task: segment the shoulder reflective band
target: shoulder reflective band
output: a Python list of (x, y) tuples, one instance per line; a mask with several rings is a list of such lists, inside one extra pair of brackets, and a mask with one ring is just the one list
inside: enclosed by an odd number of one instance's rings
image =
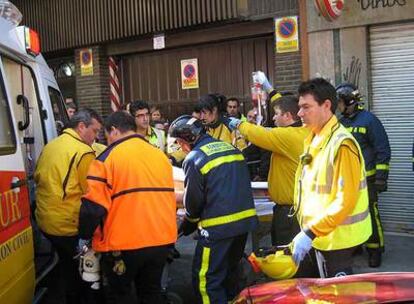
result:
[(214, 168), (215, 168), (225, 163), (229, 163), (237, 161), (243, 161), (244, 159), (243, 155), (241, 154), (237, 154), (235, 155), (231, 155), (219, 157), (213, 160), (206, 163), (200, 170), (200, 172), (204, 175)]

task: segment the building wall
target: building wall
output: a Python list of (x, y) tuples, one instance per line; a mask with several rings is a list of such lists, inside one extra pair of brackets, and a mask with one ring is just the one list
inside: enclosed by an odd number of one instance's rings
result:
[(315, 8), (314, 1), (307, 1), (308, 31), (312, 32), (325, 30), (360, 26), (385, 23), (412, 19), (414, 15), (414, 1), (410, 0), (348, 0), (344, 2), (344, 8), (340, 17), (335, 22), (330, 22), (321, 17), (317, 10)]
[(93, 76), (81, 76), (80, 59), (80, 49), (75, 50), (76, 82), (77, 102), (80, 107), (89, 107), (94, 109), (104, 116), (110, 112), (109, 87), (109, 77), (108, 58), (104, 47), (100, 46), (91, 46), (93, 57)]
[(414, 197), (411, 152), (413, 136), (412, 114), (413, 109), (412, 96), (414, 92), (410, 84), (412, 73), (409, 68), (414, 65), (413, 59), (414, 49), (412, 34), (414, 26), (414, 1), (398, 0), (348, 0), (345, 4), (342, 14), (336, 21), (329, 22), (319, 16), (312, 1), (307, 1), (307, 11), (310, 69), (311, 76), (319, 75), (329, 78), (334, 85), (344, 81), (356, 84), (359, 88), (364, 98), (365, 106), (370, 110), (381, 120), (388, 135), (392, 154), (391, 158), (388, 185), (388, 191), (380, 194), (378, 204), (385, 231), (413, 233), (414, 212), (412, 212), (411, 204)]
[(318, 75), (329, 78), (334, 85), (338, 84), (345, 81), (354, 83), (360, 87), (361, 93), (365, 96), (366, 106), (369, 106), (370, 98), (370, 91), (369, 84), (370, 80), (369, 69), (368, 42), (369, 38), (368, 31), (369, 26), (377, 24), (383, 24), (391, 22), (412, 20), (414, 16), (414, 1), (402, 0), (386, 0), (382, 1), (360, 0), (350, 0), (345, 2), (344, 8), (340, 17), (334, 21), (326, 21), (318, 12), (312, 0), (307, 2), (307, 19), (309, 46), (309, 56), (311, 59), (309, 64), (310, 76), (316, 76)]
[[(76, 70), (76, 100), (82, 106), (94, 106), (105, 114), (109, 108), (109, 94), (107, 58), (109, 55), (121, 58), (132, 54), (146, 56), (151, 52), (155, 60), (163, 60), (162, 52), (187, 47), (194, 48), (204, 44), (225, 42), (230, 40), (250, 38), (252, 41), (258, 37), (268, 36), (272, 37), (267, 44), (264, 59), (261, 52), (253, 55), (253, 66), (264, 70), (279, 89), (295, 91), (302, 78), (302, 72), (300, 52), (276, 54), (275, 49), (273, 17), (298, 15), (298, 0), (262, 1), (248, 0), (150, 0), (90, 0), (86, 1), (76, 0), (71, 1), (63, 0), (15, 0), (14, 2), (22, 11), (24, 18), (23, 22), (40, 32), (43, 49), (48, 59), (60, 61), (62, 55), (75, 54)], [(80, 76), (79, 48), (83, 47), (88, 48), (93, 45), (94, 55), (94, 76)], [(252, 70), (242, 71), (244, 79), (248, 79), (243, 88), (236, 92), (228, 94), (239, 96), (247, 100)], [(154, 33), (164, 33), (166, 42), (165, 50), (153, 50), (153, 37)], [(193, 101), (197, 99), (192, 92), (189, 96), (183, 96), (181, 102), (191, 97)], [(265, 62), (271, 69), (264, 68), (256, 62)], [(149, 102), (159, 102), (156, 98)], [(125, 79), (126, 84), (132, 79)], [(124, 91), (124, 97), (129, 96)]]
[[(237, 97), (247, 109), (252, 107), (250, 100), (251, 73), (256, 70), (261, 70), (270, 75), (273, 69), (273, 37), (269, 35), (262, 37), (239, 39), (225, 42), (213, 43), (156, 52), (133, 54), (123, 57), (124, 74), (123, 72), (125, 102), (137, 99), (143, 99), (160, 106), (165, 116), (172, 119), (184, 113), (190, 113), (199, 96), (210, 93), (221, 93), (228, 97)], [(198, 58), (199, 89), (182, 89), (180, 60)]]

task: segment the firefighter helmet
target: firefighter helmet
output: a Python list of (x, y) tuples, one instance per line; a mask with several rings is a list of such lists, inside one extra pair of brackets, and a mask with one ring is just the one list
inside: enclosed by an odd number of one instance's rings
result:
[(191, 144), (196, 140), (198, 136), (205, 133), (204, 127), (201, 121), (189, 115), (182, 115), (174, 120), (171, 124), (169, 130), (169, 136), (176, 138), (182, 139)]
[(357, 102), (360, 102), (362, 97), (358, 89), (354, 84), (348, 83), (342, 83), (336, 87), (336, 89), (338, 100), (343, 100), (346, 106), (349, 106)]
[(280, 280), (292, 278), (296, 274), (298, 267), (295, 263), (290, 252), (289, 247), (284, 249), (278, 250), (273, 253), (266, 255), (262, 257), (258, 257), (253, 253), (247, 258), (254, 269), (257, 273), (260, 269), (264, 273), (269, 277), (275, 279)]

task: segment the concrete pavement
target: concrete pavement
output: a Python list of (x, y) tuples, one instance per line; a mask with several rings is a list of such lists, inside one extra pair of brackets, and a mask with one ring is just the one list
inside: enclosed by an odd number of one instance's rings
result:
[[(383, 256), (383, 260), (382, 265), (378, 268), (372, 268), (368, 267), (368, 255), (366, 251), (361, 255), (356, 256), (354, 262), (354, 269), (355, 273), (381, 272), (394, 272), (409, 271), (414, 272), (414, 261), (413, 257), (414, 249), (414, 236), (391, 233), (385, 233), (385, 245), (386, 251)], [(191, 267), (192, 257), (195, 246), (195, 241), (190, 237), (183, 237), (178, 242), (176, 247), (181, 252), (181, 257), (172, 263), (170, 269), (170, 286), (169, 290), (179, 295), (183, 302), (190, 304), (195, 303), (195, 298), (192, 290), (191, 281)], [(270, 236), (265, 236), (260, 242), (260, 246), (270, 246)], [(251, 242), (249, 239), (245, 252), (249, 254), (251, 251)]]

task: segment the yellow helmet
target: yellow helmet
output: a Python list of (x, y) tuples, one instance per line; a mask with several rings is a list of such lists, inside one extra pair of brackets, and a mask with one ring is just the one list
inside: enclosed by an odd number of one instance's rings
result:
[(253, 252), (248, 258), (248, 259), (254, 270), (257, 272), (261, 270), (264, 273), (269, 277), (275, 279), (280, 280), (292, 278), (296, 274), (298, 267), (295, 263), (290, 252), (290, 247), (286, 247), (283, 249), (279, 249), (272, 253), (262, 257), (257, 257)]

